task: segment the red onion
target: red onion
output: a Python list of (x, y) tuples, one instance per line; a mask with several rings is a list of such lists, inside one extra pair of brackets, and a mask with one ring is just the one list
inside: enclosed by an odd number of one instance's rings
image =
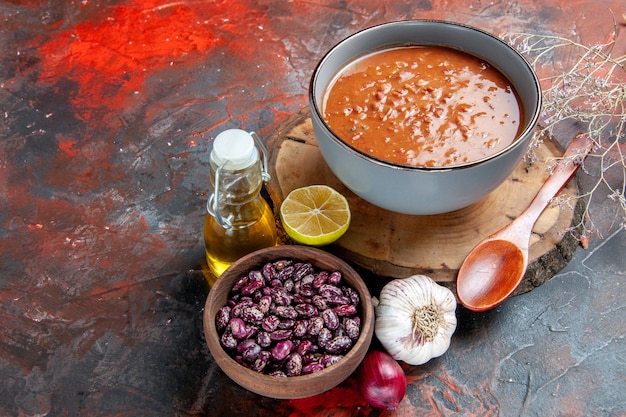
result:
[(396, 410), (406, 391), (407, 385), (406, 377), (403, 370), (396, 360), (386, 353), (381, 351), (370, 351), (364, 359), (361, 365), (359, 373), (359, 385), (361, 393), (368, 403), (374, 407), (390, 410)]

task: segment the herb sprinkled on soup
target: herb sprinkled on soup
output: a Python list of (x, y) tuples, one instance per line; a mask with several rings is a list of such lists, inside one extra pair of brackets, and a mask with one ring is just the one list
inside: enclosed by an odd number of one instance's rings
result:
[(496, 153), (511, 144), (517, 137), (521, 128), (522, 110), (514, 88), (505, 76), (487, 63), (472, 55), (451, 48), (435, 46), (410, 46), (378, 51), (355, 60), (342, 69), (328, 87), (324, 103), (324, 120), (335, 134), (349, 145), (376, 158), (397, 164), (428, 167), (457, 165), (478, 160)]

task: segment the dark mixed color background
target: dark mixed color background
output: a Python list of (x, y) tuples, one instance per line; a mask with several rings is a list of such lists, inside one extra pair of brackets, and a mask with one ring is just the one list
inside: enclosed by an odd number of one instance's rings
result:
[[(317, 62), (332, 45), (353, 32), (375, 24), (402, 19), (445, 19), (473, 25), (494, 33), (525, 32), (566, 36), (587, 44), (606, 42), (618, 21), (617, 55), (625, 53), (626, 28), (620, 24), (626, 5), (620, 0), (415, 1), (75, 0), (0, 1), (0, 341), (0, 416), (373, 416), (393, 414), (369, 407), (359, 394), (354, 376), (325, 394), (303, 400), (279, 401), (257, 396), (235, 385), (219, 369), (208, 352), (202, 329), (202, 313), (208, 289), (202, 274), (202, 225), (208, 189), (208, 159), (211, 140), (223, 129), (238, 127), (269, 137), (281, 123), (307, 105), (308, 81)], [(459, 327), (446, 354), (420, 367), (405, 367), (410, 386), (395, 416), (626, 416), (625, 233), (615, 226), (615, 217), (600, 198), (591, 209), (603, 236), (593, 238), (587, 250), (580, 247), (571, 263), (549, 282), (489, 313), (475, 314), (459, 309)], [(543, 76), (576, 58), (555, 55), (550, 68), (536, 68)]]

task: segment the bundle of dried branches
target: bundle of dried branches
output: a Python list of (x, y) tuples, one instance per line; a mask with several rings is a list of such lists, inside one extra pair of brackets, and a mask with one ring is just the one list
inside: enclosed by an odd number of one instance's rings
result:
[[(624, 194), (626, 179), (626, 54), (616, 55), (615, 48), (619, 26), (616, 22), (607, 41), (590, 46), (559, 36), (523, 33), (507, 34), (502, 37), (525, 56), (534, 68), (553, 68), (552, 73), (541, 78), (543, 93), (542, 119), (528, 154), (530, 160), (536, 159), (535, 148), (547, 137), (553, 137), (558, 127), (564, 124), (573, 125), (587, 133), (595, 141), (596, 146), (583, 165), (583, 170), (594, 179), (595, 183), (575, 199), (583, 198), (585, 206), (583, 219), (580, 225), (573, 225), (571, 231), (581, 230), (579, 238), (584, 242), (593, 234), (603, 237), (590, 212), (591, 201), (600, 198), (615, 203), (613, 228), (626, 229), (626, 200)], [(556, 55), (574, 57), (564, 70), (555, 69), (554, 64)], [(574, 205), (578, 201), (560, 201), (556, 203)], [(626, 23), (626, 14), (622, 17)]]

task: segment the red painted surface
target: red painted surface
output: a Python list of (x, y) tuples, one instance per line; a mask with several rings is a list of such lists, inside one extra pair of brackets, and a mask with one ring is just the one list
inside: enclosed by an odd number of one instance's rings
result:
[[(404, 366), (410, 386), (396, 414), (369, 407), (359, 393), (355, 376), (325, 394), (301, 400), (279, 401), (257, 396), (233, 384), (218, 368), (207, 350), (202, 331), (202, 310), (207, 292), (200, 266), (203, 256), (201, 229), (208, 188), (208, 155), (211, 139), (224, 129), (237, 126), (267, 137), (287, 118), (306, 105), (309, 78), (318, 60), (337, 41), (362, 28), (393, 20), (416, 18), (448, 19), (474, 25), (497, 34), (524, 31), (572, 36), (586, 43), (602, 42), (612, 35), (612, 14), (619, 19), (626, 10), (621, 1), (590, 1), (389, 1), (307, 2), (199, 0), (179, 1), (147, 0), (0, 2), (0, 43), (4, 52), (0, 60), (0, 375), (0, 415), (105, 416), (137, 415), (218, 416), (443, 416), (626, 415), (623, 387), (623, 294), (611, 290), (623, 274), (624, 236), (593, 244), (602, 250), (579, 254), (569, 270), (533, 293), (513, 299), (496, 312), (477, 315), (459, 310), (459, 325), (449, 352), (421, 367)], [(563, 67), (573, 57), (555, 56), (550, 65), (537, 68), (542, 75)], [(620, 25), (615, 51), (626, 51), (624, 27)]]

